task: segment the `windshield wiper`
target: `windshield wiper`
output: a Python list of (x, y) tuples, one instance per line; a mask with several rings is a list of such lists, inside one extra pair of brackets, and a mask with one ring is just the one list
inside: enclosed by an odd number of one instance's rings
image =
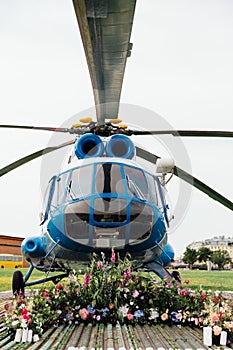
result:
[(130, 179), (128, 175), (126, 175), (126, 179), (128, 188), (133, 195), (138, 198), (144, 201), (146, 200), (144, 195), (140, 188), (139, 188), (137, 184), (134, 183), (132, 179)]

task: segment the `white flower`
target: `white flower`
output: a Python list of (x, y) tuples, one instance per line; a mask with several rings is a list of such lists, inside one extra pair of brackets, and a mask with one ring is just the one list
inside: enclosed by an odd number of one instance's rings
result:
[(19, 324), (19, 320), (16, 320), (12, 322), (12, 326), (14, 327), (18, 325)]
[(151, 315), (150, 315), (149, 319), (152, 320), (159, 317), (159, 313), (155, 310), (152, 308), (149, 310), (151, 311)]
[(129, 308), (127, 306), (127, 305), (120, 307), (119, 310), (121, 312), (124, 318), (125, 316), (126, 318)]

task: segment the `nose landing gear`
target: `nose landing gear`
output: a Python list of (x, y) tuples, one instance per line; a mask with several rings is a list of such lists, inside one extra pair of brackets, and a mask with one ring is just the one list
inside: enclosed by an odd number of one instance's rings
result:
[(14, 295), (20, 295), (18, 294), (24, 295), (24, 289), (25, 285), (24, 284), (24, 280), (22, 272), (19, 270), (18, 270), (14, 272), (12, 280), (12, 290)]

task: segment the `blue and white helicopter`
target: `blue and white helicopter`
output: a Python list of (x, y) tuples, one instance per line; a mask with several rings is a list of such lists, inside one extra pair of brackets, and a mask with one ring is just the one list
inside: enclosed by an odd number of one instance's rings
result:
[[(173, 160), (160, 158), (132, 140), (131, 135), (145, 135), (168, 134), (178, 136), (233, 137), (233, 131), (156, 130), (152, 131), (132, 130), (119, 122), (118, 113), (122, 85), (127, 57), (130, 56), (132, 46), (130, 40), (136, 0), (93, 1), (83, 0), (73, 0), (74, 7), (83, 43), (91, 78), (95, 101), (97, 122), (83, 118), (80, 124), (76, 124), (69, 128), (43, 127), (15, 125), (0, 125), (1, 128), (18, 128), (75, 134), (75, 139), (54, 147), (48, 147), (25, 157), (1, 169), (0, 176), (4, 175), (21, 165), (45, 154), (64, 147), (71, 147), (64, 168), (60, 173), (54, 175), (49, 182), (46, 194), (42, 221), (43, 233), (39, 236), (26, 238), (22, 244), (22, 253), (31, 266), (25, 278), (19, 270), (14, 273), (12, 285), (14, 293), (23, 292), (25, 287), (52, 280), (56, 283), (71, 271), (90, 261), (93, 253), (100, 254), (104, 252), (107, 257), (111, 255), (113, 248), (123, 258), (128, 252), (139, 267), (153, 271), (161, 278), (171, 279), (172, 275), (166, 268), (174, 257), (174, 250), (168, 242), (169, 221), (171, 217), (165, 195), (165, 178), (168, 173), (173, 174), (197, 188), (233, 211), (233, 203), (199, 180), (175, 165)], [(46, 278), (30, 282), (29, 278), (35, 268), (46, 273)], [(139, 157), (155, 165), (154, 171), (147, 171), (138, 161)], [(54, 271), (62, 272), (54, 277), (47, 274)]]

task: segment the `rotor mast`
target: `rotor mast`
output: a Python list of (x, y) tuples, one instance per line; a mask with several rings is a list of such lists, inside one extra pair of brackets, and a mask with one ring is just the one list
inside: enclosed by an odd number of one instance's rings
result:
[(131, 53), (132, 45), (130, 41), (136, 2), (136, 0), (73, 0), (73, 3), (77, 19), (85, 52), (93, 89), (98, 124), (102, 126), (105, 122), (105, 118), (109, 118), (113, 119), (118, 117), (120, 98), (125, 70), (126, 62)]

